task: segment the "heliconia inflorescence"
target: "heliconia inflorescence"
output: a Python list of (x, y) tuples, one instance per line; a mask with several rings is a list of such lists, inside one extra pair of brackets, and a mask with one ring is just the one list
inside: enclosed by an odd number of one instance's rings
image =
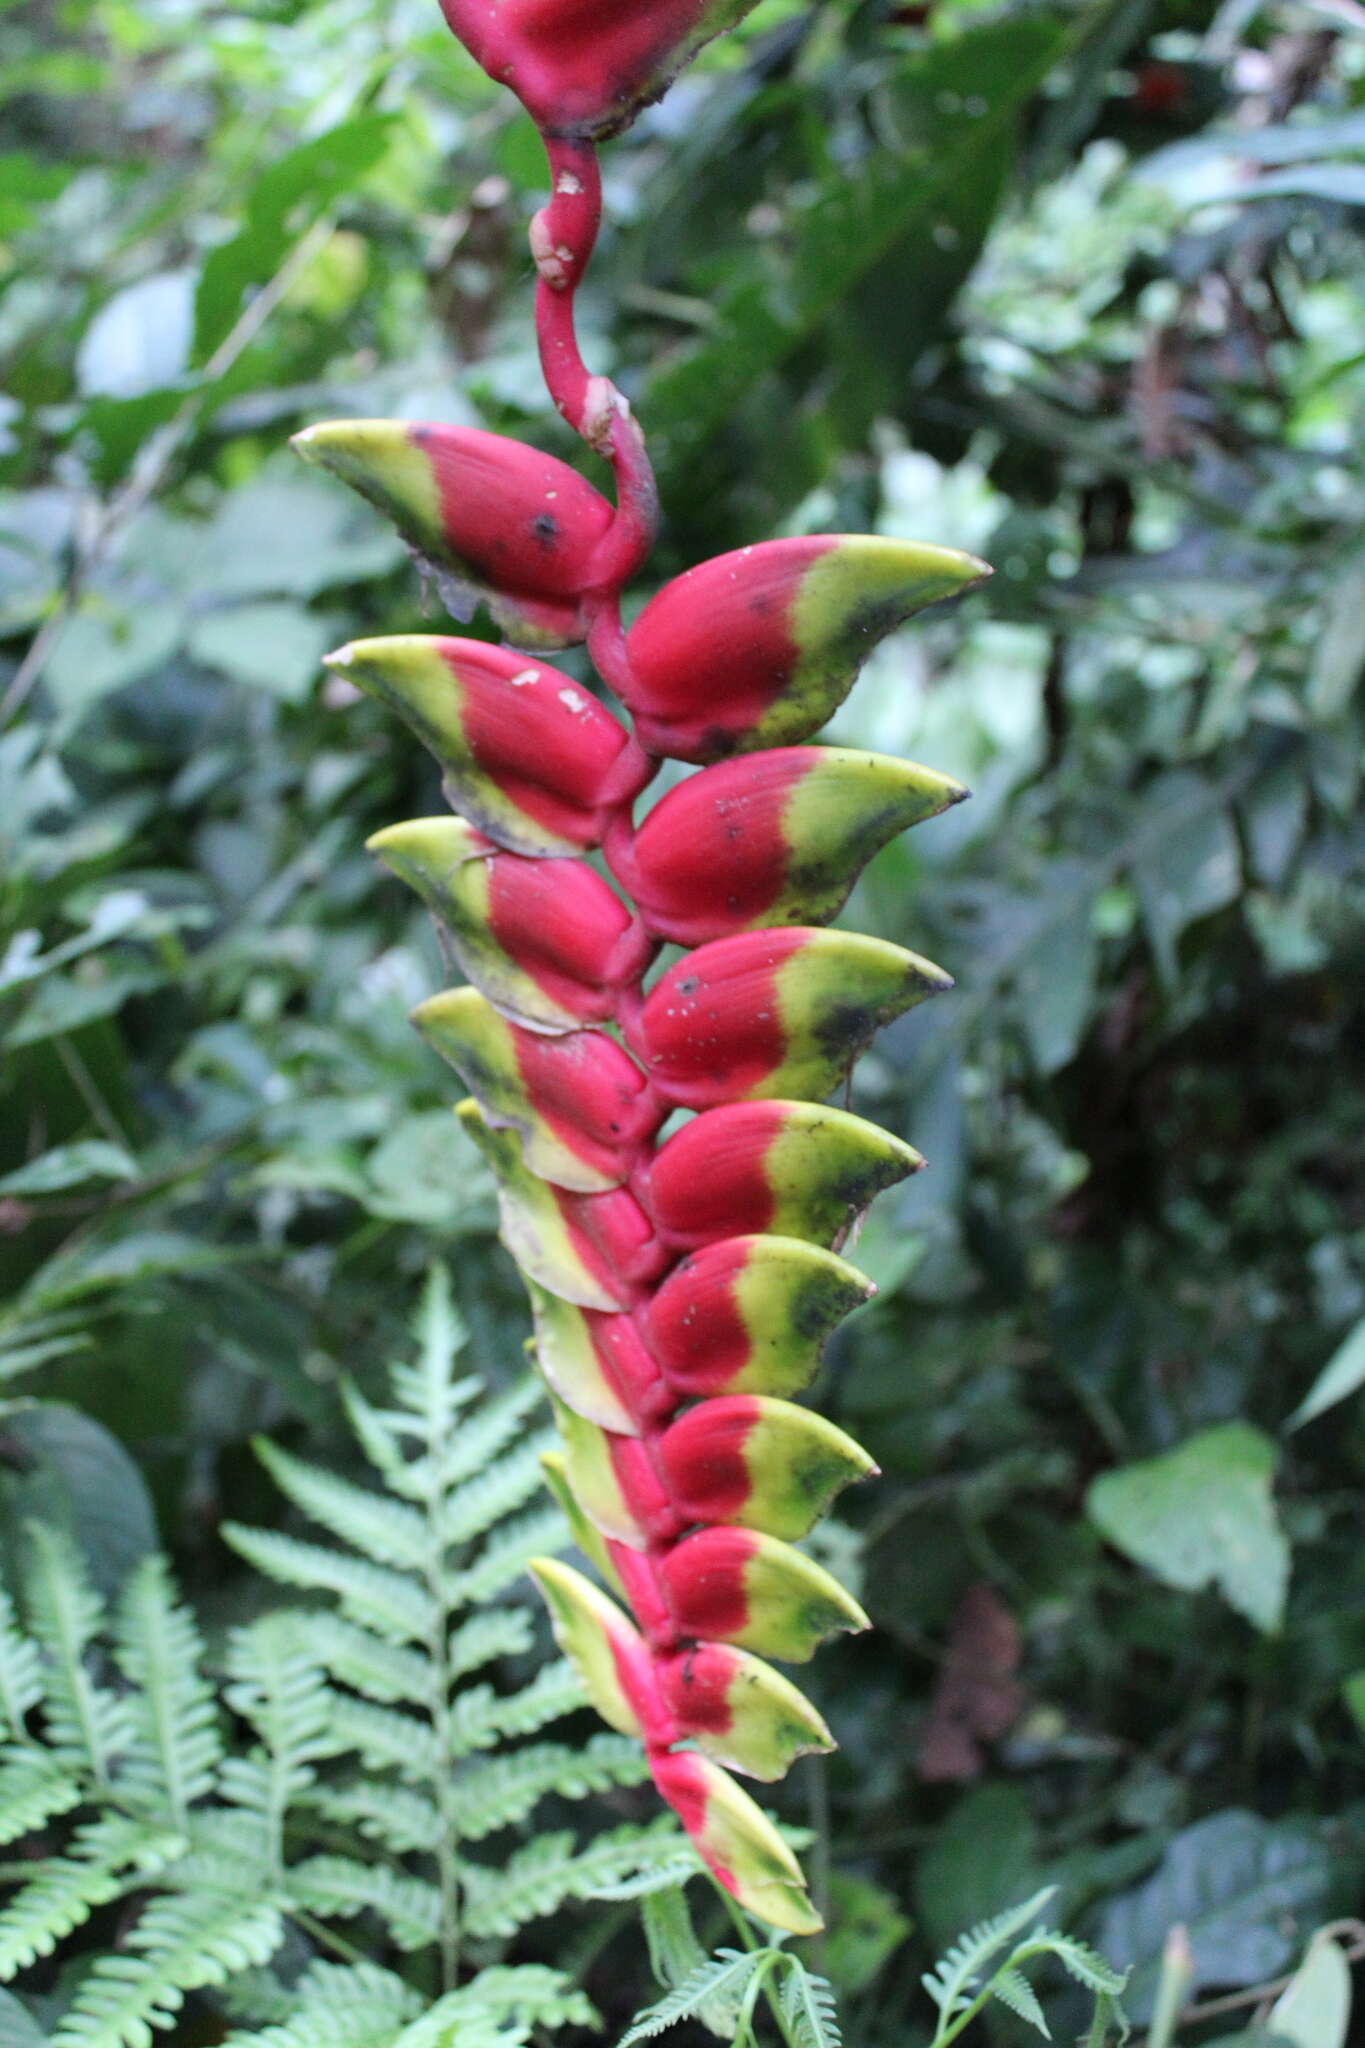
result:
[[(458, 1113), (498, 1182), (502, 1233), (530, 1292), (537, 1357), (563, 1441), (546, 1474), (606, 1592), (561, 1561), (532, 1566), (561, 1644), (605, 1720), (643, 1741), (654, 1781), (715, 1877), (759, 1919), (799, 1934), (819, 1927), (800, 1868), (778, 1830), (730, 1774), (769, 1780), (832, 1739), (816, 1708), (766, 1660), (806, 1661), (826, 1634), (868, 1625), (860, 1605), (797, 1545), (843, 1486), (875, 1469), (860, 1445), (794, 1400), (814, 1377), (825, 1338), (873, 1289), (838, 1250), (870, 1199), (924, 1163), (907, 1143), (826, 1101), (879, 1026), (951, 984), (941, 969), (899, 946), (828, 928), (863, 865), (892, 838), (967, 794), (945, 775), (859, 750), (806, 745), (843, 699), (871, 646), (916, 611), (989, 573), (954, 550), (873, 537), (822, 535), (761, 543), (709, 560), (663, 586), (626, 631), (620, 597), (652, 546), (658, 506), (642, 435), (619, 391), (580, 360), (573, 306), (601, 213), (595, 141), (625, 126), (707, 39), (738, 22), (753, 0), (442, 0), (449, 23), (480, 64), (518, 93), (546, 139), (552, 194), (532, 225), (541, 362), (554, 403), (615, 474), (614, 504), (564, 463), (480, 430), (360, 419), (311, 427), (295, 444), (389, 515), (458, 618), (482, 601), (511, 644), (428, 635), (356, 641), (328, 664), (399, 715), (438, 759), (451, 812), (380, 830), (370, 847), (431, 909), (466, 982), (423, 1001), (414, 1022), (470, 1090)], [(541, 655), (581, 642), (631, 724)], [(699, 766), (637, 821), (635, 803), (664, 757)], [(655, 972), (664, 946), (689, 949)], [(598, 850), (615, 887), (583, 856)]]

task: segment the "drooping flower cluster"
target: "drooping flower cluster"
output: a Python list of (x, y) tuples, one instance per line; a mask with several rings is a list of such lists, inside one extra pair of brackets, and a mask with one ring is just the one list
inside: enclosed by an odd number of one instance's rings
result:
[[(870, 1199), (923, 1163), (902, 1140), (825, 1102), (879, 1026), (950, 984), (939, 968), (896, 945), (828, 928), (863, 864), (894, 836), (966, 794), (943, 775), (862, 751), (810, 746), (877, 640), (917, 610), (986, 573), (969, 555), (881, 538), (825, 535), (763, 543), (708, 561), (664, 586), (626, 631), (620, 597), (653, 542), (657, 505), (643, 438), (620, 392), (581, 363), (572, 303), (598, 227), (600, 190), (592, 139), (624, 125), (706, 38), (740, 19), (751, 0), (445, 0), (448, 21), (482, 64), (516, 89), (545, 133), (553, 190), (532, 228), (541, 360), (554, 402), (615, 473), (615, 504), (559, 461), (476, 429), (351, 420), (308, 429), (296, 444), (386, 512), (459, 617), (483, 601), (510, 645), (436, 635), (360, 640), (329, 665), (395, 710), (435, 755), (452, 812), (380, 831), (370, 846), (430, 907), (467, 982), (421, 1003), (414, 1021), (470, 1089), (458, 1112), (499, 1182), (502, 1233), (531, 1295), (536, 1351), (563, 1440), (547, 1474), (607, 1591), (553, 1559), (534, 1566), (560, 1639), (603, 1717), (643, 1740), (654, 1780), (720, 1882), (761, 1919), (799, 1933), (819, 1926), (790, 1848), (730, 1772), (770, 1781), (831, 1737), (815, 1708), (766, 1659), (805, 1661), (828, 1632), (867, 1625), (859, 1604), (795, 1544), (871, 1459), (846, 1434), (793, 1400), (813, 1377), (826, 1336), (872, 1289), (836, 1249)], [(542, 654), (583, 641), (631, 725)], [(665, 757), (699, 768), (637, 819), (637, 801)], [(656, 973), (663, 947), (687, 949)]]

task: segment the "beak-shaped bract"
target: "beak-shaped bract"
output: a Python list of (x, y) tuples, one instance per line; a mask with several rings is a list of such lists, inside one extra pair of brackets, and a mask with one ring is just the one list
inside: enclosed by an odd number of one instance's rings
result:
[(648, 780), (649, 766), (617, 720), (572, 679), (532, 658), (479, 642), (446, 637), (410, 635), (353, 642), (327, 658), (327, 666), (395, 711), (437, 759), (444, 773), (444, 792), (452, 808), (500, 846), (531, 856), (570, 854), (597, 845), (613, 815)]
[(491, 76), (511, 86), (541, 128), (552, 135), (602, 138), (624, 128), (640, 108), (659, 97), (701, 45), (741, 19), (757, 0), (441, 0), (447, 24)]
[(488, 1125), (475, 1100), (458, 1104), (459, 1119), (487, 1158), (497, 1184), (502, 1236), (522, 1272), (550, 1292), (581, 1305), (606, 1310), (632, 1307), (662, 1270), (667, 1257), (637, 1199), (623, 1186), (599, 1193), (578, 1193), (554, 1187), (529, 1171), (516, 1133)]
[(974, 557), (938, 547), (864, 536), (816, 536), (763, 543), (706, 561), (663, 587), (630, 630), (626, 648), (631, 679), (626, 696), (640, 742), (650, 752), (696, 763), (808, 739), (844, 700), (863, 661), (881, 639), (925, 606), (964, 589), (990, 572)]
[(914, 1149), (880, 1128), (839, 1109), (802, 1103), (773, 1101), (733, 1104), (703, 1112), (664, 1142), (650, 1171), (650, 1194), (656, 1225), (663, 1240), (679, 1249), (694, 1249), (725, 1238), (762, 1233), (803, 1238), (817, 1245), (836, 1246), (875, 1195), (919, 1169), (925, 1163)]
[(592, 558), (614, 517), (610, 503), (568, 465), (513, 440), (470, 427), (369, 419), (320, 423), (293, 437), (296, 452), (345, 481), (390, 519), (425, 571), (432, 576), (451, 615), (467, 621), (478, 602), (486, 603), (495, 622), (517, 646), (550, 649), (571, 645), (585, 637), (578, 599), (588, 586)]
[(532, 1173), (558, 1187), (581, 1192), (600, 1192), (624, 1183), (665, 1113), (638, 1067), (613, 1039), (598, 1031), (576, 1031), (556, 1036), (526, 1030), (506, 1017), (472, 987), (430, 997), (414, 1009), (412, 1020), (434, 1048), (456, 1068), (479, 1104), (489, 1125), (513, 1128), (521, 1139), (525, 1163)]
[(674, 1104), (698, 1109), (754, 1098), (824, 1098), (847, 1077), (856, 1059), (882, 1025), (953, 983), (941, 969), (902, 948), (862, 935), (809, 927), (743, 934), (702, 946), (672, 967), (649, 993), (627, 1038), (659, 1092)]
[(606, 856), (645, 924), (660, 937), (688, 947), (747, 930), (777, 926), (824, 924), (837, 915), (863, 865), (902, 831), (940, 813), (968, 795), (962, 785), (907, 761), (849, 749), (789, 747), (761, 751), (706, 768), (666, 794), (633, 833), (620, 818), (607, 838)]
[(504, 851), (460, 819), (442, 815), (387, 827), (370, 837), (367, 847), (421, 896), (445, 930), (466, 976), (507, 1014), (537, 1030), (560, 1031), (614, 1016), (623, 990), (636, 984), (654, 953), (654, 945), (608, 885), (584, 862), (566, 859), (532, 859)]

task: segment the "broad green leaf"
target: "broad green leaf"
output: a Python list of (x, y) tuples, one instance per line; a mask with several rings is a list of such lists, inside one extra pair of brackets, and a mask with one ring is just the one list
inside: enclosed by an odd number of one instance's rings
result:
[(1088, 1514), (1110, 1542), (1167, 1584), (1185, 1592), (1215, 1586), (1229, 1603), (1264, 1632), (1275, 1632), (1282, 1622), (1291, 1555), (1271, 1497), (1277, 1451), (1269, 1438), (1245, 1423), (1231, 1423), (1203, 1430), (1172, 1452), (1116, 1469), (1094, 1481), (1087, 1496)]
[(1341, 1343), (1315, 1381), (1304, 1399), (1290, 1416), (1285, 1426), (1289, 1430), (1297, 1430), (1356, 1392), (1365, 1382), (1365, 1319), (1361, 1319)]
[(1315, 1936), (1292, 1981), (1273, 2006), (1269, 2019), (1270, 2029), (1298, 2048), (1346, 2048), (1352, 2007), (1352, 1972), (1336, 1939), (1321, 1932)]
[[(898, 105), (912, 109), (925, 126), (897, 138), (899, 146), (873, 152), (853, 177), (841, 166), (790, 225), (793, 249), (779, 276), (763, 276), (752, 261), (741, 265), (715, 305), (704, 342), (657, 374), (640, 409), (664, 418), (664, 444), (675, 459), (720, 431), (759, 376), (790, 358), (898, 243), (932, 230), (936, 211), (1010, 129), (1056, 53), (1059, 30), (1046, 19), (1015, 19), (980, 27), (908, 64), (899, 82)], [(969, 119), (959, 111), (968, 99), (975, 110)]]
[(1024, 1793), (1014, 1784), (995, 1783), (980, 1785), (961, 1798), (937, 1829), (934, 1840), (917, 1861), (914, 1876), (915, 1909), (927, 1943), (934, 1951), (945, 1951), (962, 1930), (1011, 1906), (1038, 1884), (1034, 1823)]
[(1221, 791), (1191, 770), (1174, 770), (1159, 779), (1143, 794), (1141, 831), (1131, 861), (1132, 878), (1139, 893), (1150, 940), (1163, 980), (1174, 985), (1178, 977), (1177, 947), (1188, 926), (1234, 901), (1240, 888), (1240, 857), (1236, 835)]
[(38, 1403), (7, 1415), (5, 1433), (19, 1449), (15, 1464), (0, 1476), (0, 1521), (10, 1539), (25, 1521), (36, 1518), (67, 1532), (79, 1547), (94, 1583), (106, 1597), (117, 1591), (129, 1571), (158, 1546), (155, 1516), (146, 1482), (133, 1459), (111, 1432), (77, 1409), (54, 1403)]
[(1342, 1691), (1346, 1706), (1361, 1733), (1365, 1735), (1365, 1669), (1352, 1674), (1343, 1683)]
[(194, 302), (194, 355), (202, 361), (223, 339), (241, 313), (248, 290), (267, 281), (281, 265), (295, 237), (343, 193), (354, 190), (384, 157), (395, 125), (394, 115), (370, 111), (355, 115), (279, 157), (262, 174), (247, 198), (244, 224), (238, 233), (211, 253), (203, 267)]
[(1149, 2018), (1167, 1934), (1176, 1925), (1185, 1927), (1194, 1956), (1198, 1983), (1234, 1988), (1266, 1981), (1282, 1970), (1326, 1905), (1339, 1856), (1319, 1824), (1306, 1818), (1269, 1821), (1235, 1808), (1210, 1816), (1176, 1835), (1156, 1872), (1132, 1891), (1111, 1902), (1101, 1920), (1096, 1945), (1111, 1964), (1135, 1972), (1124, 2001), (1138, 2024)]
[(24, 2003), (12, 1991), (0, 1989), (0, 2048), (46, 2048), (46, 2034)]
[(173, 383), (187, 363), (192, 324), (193, 278), (187, 271), (167, 271), (147, 278), (116, 293), (101, 307), (83, 336), (76, 358), (77, 379), (82, 395), (131, 399)]
[(87, 1140), (59, 1147), (40, 1155), (25, 1166), (0, 1177), (0, 1196), (34, 1198), (99, 1181), (137, 1180), (139, 1172), (137, 1163), (125, 1149), (103, 1140)]
[(192, 627), (187, 646), (194, 659), (237, 682), (265, 690), (294, 704), (305, 700), (320, 672), (321, 656), (337, 641), (337, 622), (305, 611), (299, 606), (281, 601), (248, 603), (210, 613)]

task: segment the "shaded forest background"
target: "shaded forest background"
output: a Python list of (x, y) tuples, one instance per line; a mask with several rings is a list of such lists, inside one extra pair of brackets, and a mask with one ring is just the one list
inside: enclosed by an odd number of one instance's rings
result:
[[(1365, 384), (1365, 15), (1354, 2), (828, 5), (768, 0), (607, 157), (610, 222), (584, 303), (589, 355), (627, 387), (650, 435), (666, 511), (657, 575), (772, 533), (875, 528), (983, 553), (995, 580), (880, 649), (828, 737), (917, 758), (971, 783), (976, 798), (881, 856), (845, 919), (941, 959), (958, 989), (888, 1032), (860, 1068), (853, 1102), (924, 1150), (932, 1168), (873, 1212), (855, 1253), (883, 1290), (833, 1345), (817, 1396), (884, 1468), (817, 1540), (872, 1609), (876, 1633), (823, 1654), (811, 1682), (843, 1749), (795, 1773), (782, 1810), (810, 1828), (836, 1928), (825, 1953), (855, 2044), (901, 2039), (928, 1958), (968, 1922), (1057, 1881), (1057, 1914), (1134, 1972), (1139, 2016), (1167, 1926), (1189, 1923), (1203, 1985), (1237, 1989), (1289, 1965), (1314, 1923), (1358, 1906), (1365, 1863), (1364, 1375), (1365, 841), (1360, 820)], [(249, 1446), (256, 1431), (345, 1462), (337, 1389), (400, 1350), (429, 1259), (449, 1262), (477, 1369), (496, 1384), (519, 1374), (527, 1318), (482, 1167), (451, 1119), (452, 1081), (404, 1020), (442, 973), (423, 921), (362, 851), (367, 832), (438, 805), (434, 771), (376, 707), (319, 678), (319, 656), (358, 631), (438, 630), (442, 614), (379, 519), (290, 456), (289, 433), (340, 413), (478, 422), (579, 459), (547, 407), (533, 355), (525, 226), (543, 193), (534, 132), (447, 37), (430, 2), (29, 0), (0, 9), (0, 1365), (0, 1547), (35, 1512), (70, 1527), (108, 1589), (161, 1537), (213, 1636), (261, 1597), (216, 1525), (280, 1516)], [(625, 1948), (618, 2019), (648, 1994), (644, 1965)]]

